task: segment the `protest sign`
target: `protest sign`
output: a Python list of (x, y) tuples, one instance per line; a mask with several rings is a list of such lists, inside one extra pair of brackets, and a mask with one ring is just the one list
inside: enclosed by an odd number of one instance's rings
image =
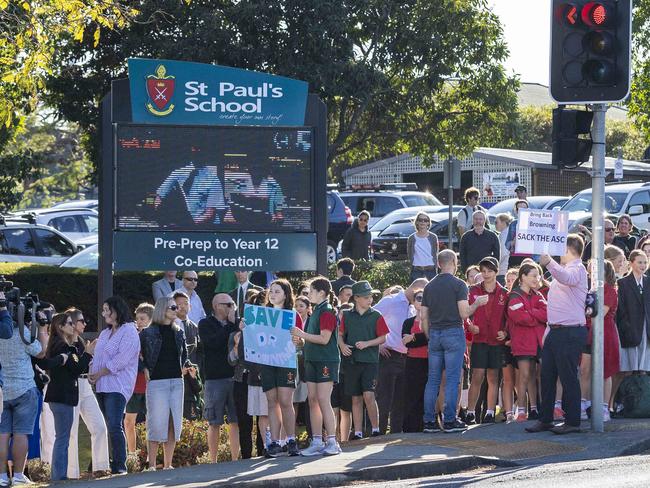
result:
[(566, 254), (566, 241), (568, 233), (569, 212), (564, 211), (526, 209), (520, 209), (517, 223), (515, 253), (520, 254), (548, 254), (554, 256), (560, 256)]
[(291, 338), (290, 329), (295, 326), (297, 313), (292, 310), (287, 310), (251, 305), (246, 304), (244, 308), (244, 320), (246, 325), (243, 330), (245, 361), (266, 365), (288, 368), (296, 368), (296, 350)]

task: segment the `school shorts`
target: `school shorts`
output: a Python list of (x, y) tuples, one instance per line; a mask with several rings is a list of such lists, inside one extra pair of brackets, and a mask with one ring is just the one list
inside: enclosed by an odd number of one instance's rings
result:
[(296, 368), (285, 368), (265, 365), (261, 367), (261, 382), (263, 391), (266, 392), (279, 387), (290, 388), (296, 389), (296, 380), (297, 372)]
[(378, 368), (378, 363), (367, 363), (355, 362), (347, 367), (345, 371), (345, 394), (353, 396), (359, 396), (366, 392), (374, 392), (377, 384)]
[(339, 367), (340, 363), (337, 361), (313, 361), (305, 360), (305, 382), (320, 383), (332, 382), (337, 383), (339, 379)]

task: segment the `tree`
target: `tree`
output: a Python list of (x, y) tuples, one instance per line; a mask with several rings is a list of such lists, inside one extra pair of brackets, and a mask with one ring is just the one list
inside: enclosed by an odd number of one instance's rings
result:
[(515, 109), (517, 80), (506, 75), (502, 63), (508, 54), (497, 17), (489, 11), (486, 0), (358, 0), (353, 2), (341, 0), (210, 0), (184, 3), (173, 0), (143, 0), (137, 4), (140, 12), (129, 25), (102, 35), (98, 42), (88, 27), (80, 44), (65, 41), (54, 54), (57, 69), (47, 81), (48, 100), (67, 120), (76, 121), (96, 139), (99, 100), (109, 90), (111, 79), (127, 76), (125, 59), (138, 56), (212, 63), (269, 72), (308, 81), (310, 89), (324, 100), (328, 108), (329, 142), (328, 161), (342, 165), (384, 154), (408, 151), (429, 157), (435, 153), (464, 155), (486, 140), (498, 138)]
[(85, 156), (80, 144), (81, 133), (77, 125), (54, 120), (46, 114), (41, 113), (26, 117), (23, 124), (16, 129), (17, 133), (11, 145), (7, 146), (0, 156), (0, 207), (3, 211), (19, 208), (45, 207), (60, 201), (79, 198), (93, 188), (90, 176), (92, 166)]
[(95, 44), (100, 40), (101, 29), (119, 27), (123, 27), (137, 11), (112, 0), (79, 0), (75, 1), (55, 0), (0, 0), (0, 23), (2, 34), (0, 38), (0, 126), (8, 127), (17, 123), (21, 115), (33, 111), (37, 105), (39, 92), (44, 89), (44, 78), (53, 71), (52, 61), (55, 51), (65, 43), (82, 39), (88, 28), (93, 27), (89, 34)]
[[(511, 139), (505, 144), (508, 148), (532, 151), (552, 152), (552, 112), (553, 106), (538, 107), (532, 106), (526, 106), (519, 109), (510, 126)], [(633, 160), (641, 160), (644, 151), (643, 136), (631, 121), (615, 120), (607, 120), (606, 129), (606, 156), (617, 157), (619, 148), (623, 150), (623, 158)]]
[(629, 112), (638, 128), (643, 136), (641, 153), (647, 147), (650, 140), (650, 59), (647, 54), (650, 50), (650, 0), (634, 0), (633, 5), (633, 71), (631, 90), (631, 95), (628, 101)]

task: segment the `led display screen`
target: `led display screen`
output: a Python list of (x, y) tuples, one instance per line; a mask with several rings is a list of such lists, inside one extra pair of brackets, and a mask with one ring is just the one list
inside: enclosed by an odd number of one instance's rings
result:
[(276, 232), (312, 231), (312, 130), (299, 128), (118, 125), (116, 131), (116, 227), (122, 230), (237, 231)]

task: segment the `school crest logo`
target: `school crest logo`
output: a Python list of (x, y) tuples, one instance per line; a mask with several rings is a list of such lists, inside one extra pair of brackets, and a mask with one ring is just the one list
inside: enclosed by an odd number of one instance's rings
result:
[(176, 106), (171, 102), (175, 87), (175, 77), (167, 75), (165, 66), (161, 64), (156, 69), (155, 75), (149, 75), (146, 79), (146, 89), (149, 100), (146, 105), (147, 110), (154, 115), (159, 116), (165, 116), (170, 114)]
[(329, 378), (330, 376), (330, 371), (328, 367), (326, 366), (325, 365), (322, 369), (322, 376), (326, 378)]

